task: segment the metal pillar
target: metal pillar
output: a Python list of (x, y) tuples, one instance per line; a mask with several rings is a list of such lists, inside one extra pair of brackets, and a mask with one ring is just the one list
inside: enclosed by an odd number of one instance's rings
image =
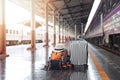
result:
[(76, 30), (76, 23), (75, 25), (75, 40), (77, 40), (77, 32), (76, 34), (77, 30), (76, 32), (77, 28)]
[(81, 38), (83, 38), (83, 23), (81, 23)]
[(6, 33), (5, 20), (5, 0), (0, 0), (0, 59), (5, 57), (9, 55), (6, 55)]
[(64, 20), (62, 18), (62, 44), (64, 41), (63, 42), (64, 37), (64, 30), (63, 32), (64, 24)]
[(68, 35), (69, 41), (71, 41), (70, 30), (70, 26), (68, 29)]
[(63, 21), (63, 44), (65, 41), (65, 21)]
[(66, 23), (64, 23), (64, 42), (66, 42)]
[(65, 43), (67, 39), (66, 28), (66, 24), (65, 26)]
[(67, 32), (66, 37), (67, 35), (67, 41), (69, 41), (68, 36), (69, 25), (68, 27), (67, 25)]
[(58, 19), (59, 23), (59, 44), (61, 40), (60, 33), (60, 14)]
[(35, 34), (35, 10), (34, 12), (35, 8), (33, 7), (35, 7), (34, 3), (35, 5), (34, 0), (32, 0), (31, 3), (31, 28), (32, 26), (31, 35), (31, 49), (36, 49), (36, 45)]
[(55, 21), (55, 10), (54, 12), (53, 18), (54, 30), (54, 36), (53, 34), (54, 38), (54, 43), (53, 44), (55, 48), (56, 42), (56, 32)]
[(102, 36), (102, 42), (104, 45), (104, 40), (105, 36), (103, 24), (103, 15), (102, 12), (100, 18), (101, 22), (101, 26)]
[(45, 6), (46, 4), (45, 9), (45, 13), (46, 25), (46, 46), (48, 46), (49, 42), (48, 38), (49, 40), (48, 35), (48, 1), (46, 0), (46, 2)]
[(69, 25), (67, 28), (67, 41), (69, 41), (69, 37), (68, 33), (69, 29)]
[(104, 33), (103, 22), (103, 16), (102, 12), (100, 16), (101, 24), (101, 28), (103, 35)]

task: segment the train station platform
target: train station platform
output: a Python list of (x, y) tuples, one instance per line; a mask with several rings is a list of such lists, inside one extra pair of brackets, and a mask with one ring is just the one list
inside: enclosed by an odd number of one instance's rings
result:
[[(0, 80), (120, 80), (120, 75), (119, 77), (120, 71), (120, 57), (113, 54), (105, 50), (93, 45), (89, 43), (88, 46), (89, 47), (88, 54), (89, 52), (88, 61), (88, 69), (84, 71), (83, 72), (80, 68), (78, 71), (70, 70), (48, 70), (48, 71), (44, 69), (44, 68), (46, 61), (46, 47), (43, 47), (43, 43), (41, 43), (36, 45), (36, 51), (31, 51), (27, 50), (27, 47), (29, 47), (29, 45), (8, 46), (6, 49), (7, 49), (7, 52), (10, 56), (5, 59), (1, 60), (0, 61)], [(47, 52), (49, 57), (54, 47), (51, 44), (48, 48)]]
[[(120, 0), (0, 0), (0, 80), (120, 80), (120, 56), (114, 54), (108, 51), (94, 45), (93, 44), (98, 45), (102, 47), (103, 46), (111, 50), (116, 51), (120, 55), (120, 18)], [(54, 47), (52, 46), (59, 42), (63, 42), (68, 41), (80, 39), (78, 38), (83, 37), (89, 42), (88, 45), (88, 69), (83, 71), (81, 67), (77, 70), (46, 70), (45, 67), (47, 61), (51, 54)], [(53, 45), (48, 44), (53, 41)], [(41, 42), (45, 42), (45, 44)], [(10, 46), (15, 45), (17, 46)], [(45, 47), (48, 46), (50, 47)]]

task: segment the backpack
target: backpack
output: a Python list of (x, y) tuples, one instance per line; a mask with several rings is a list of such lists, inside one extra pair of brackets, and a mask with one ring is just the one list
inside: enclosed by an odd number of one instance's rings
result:
[(62, 51), (52, 51), (51, 60), (60, 60), (61, 59)]

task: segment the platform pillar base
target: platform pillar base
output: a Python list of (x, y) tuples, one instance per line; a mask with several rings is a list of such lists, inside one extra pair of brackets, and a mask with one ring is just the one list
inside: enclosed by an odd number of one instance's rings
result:
[(7, 57), (9, 57), (9, 54), (0, 54), (0, 60), (5, 59)]
[(35, 51), (37, 48), (28, 47), (27, 50)]

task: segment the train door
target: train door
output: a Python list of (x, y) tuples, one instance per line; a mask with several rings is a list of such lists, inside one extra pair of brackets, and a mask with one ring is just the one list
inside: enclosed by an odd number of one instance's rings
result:
[(120, 34), (115, 34), (113, 40), (114, 38), (113, 42), (114, 40), (114, 46), (115, 50), (120, 51)]
[(120, 35), (119, 33), (116, 37), (116, 41), (118, 45), (118, 51), (120, 51)]
[(103, 38), (103, 45), (107, 47), (109, 46), (109, 36), (110, 35), (106, 34), (105, 35)]
[(110, 35), (109, 38), (109, 43), (111, 50), (113, 47), (114, 43), (114, 39), (113, 35)]
[(110, 48), (115, 50), (120, 51), (120, 34), (113, 34), (115, 35), (111, 35), (109, 36)]

